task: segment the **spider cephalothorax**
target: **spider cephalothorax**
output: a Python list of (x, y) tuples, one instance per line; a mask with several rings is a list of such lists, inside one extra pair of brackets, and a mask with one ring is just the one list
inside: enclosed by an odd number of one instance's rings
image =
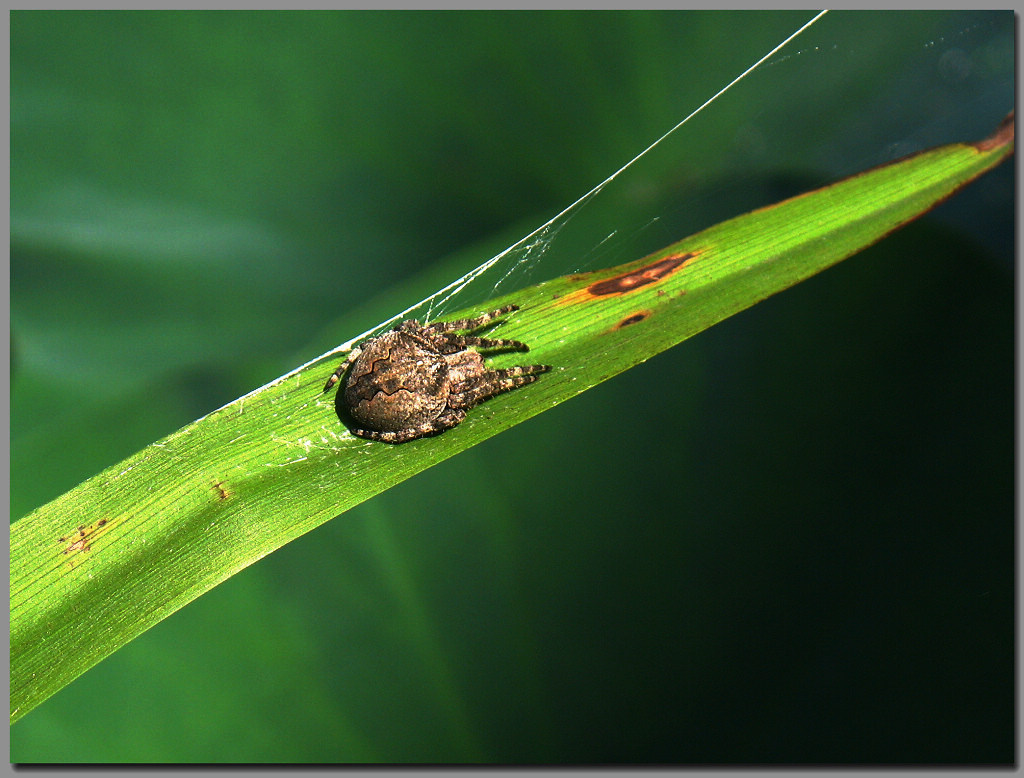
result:
[(324, 391), (328, 391), (348, 371), (343, 387), (338, 391), (335, 402), (339, 417), (352, 423), (351, 430), (357, 436), (390, 443), (401, 443), (442, 432), (462, 422), (468, 410), (486, 399), (534, 381), (538, 375), (552, 369), (547, 365), (518, 366), (505, 369), (487, 369), (482, 355), (469, 348), (498, 349), (529, 351), (528, 346), (518, 341), (489, 339), (458, 333), (475, 331), (502, 315), (517, 310), (519, 306), (509, 305), (474, 318), (422, 325), (414, 319), (404, 321), (388, 332), (370, 339), (352, 351), (327, 381)]

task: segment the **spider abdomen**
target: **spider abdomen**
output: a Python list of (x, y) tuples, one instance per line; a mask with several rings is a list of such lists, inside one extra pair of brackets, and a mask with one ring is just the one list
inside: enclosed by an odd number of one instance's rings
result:
[(360, 355), (351, 368), (343, 392), (339, 393), (338, 400), (343, 394), (346, 409), (353, 421), (374, 430), (391, 431), (415, 427), (440, 415), (447, 406), (449, 389), (448, 366), (444, 356), (420, 343), (407, 332), (390, 332), (380, 337)]

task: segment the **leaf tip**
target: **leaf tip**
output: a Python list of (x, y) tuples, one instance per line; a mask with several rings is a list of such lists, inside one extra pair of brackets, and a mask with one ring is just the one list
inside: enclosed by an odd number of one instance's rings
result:
[(1011, 111), (1002, 121), (991, 136), (973, 144), (979, 152), (988, 152), (1008, 145), (1014, 143), (1015, 133), (1015, 111)]

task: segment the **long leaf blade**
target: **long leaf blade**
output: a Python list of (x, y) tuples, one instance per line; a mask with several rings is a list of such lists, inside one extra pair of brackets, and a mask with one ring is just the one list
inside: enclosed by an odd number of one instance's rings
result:
[[(530, 387), (495, 399), (473, 411), (465, 423), (439, 437), (396, 446), (365, 442), (346, 433), (334, 414), (333, 400), (319, 391), (337, 361), (322, 361), (295, 371), (166, 437), (19, 520), (11, 528), (11, 718), (13, 722), (116, 649), (212, 587), (291, 540), (388, 487), (610, 377), (861, 250), (938, 203), (1013, 153), (1012, 116), (991, 138), (976, 144), (955, 144), (930, 150), (712, 227), (644, 259), (609, 270), (557, 279), (491, 302), (496, 307), (512, 301), (524, 308), (503, 327), (501, 335), (531, 344), (531, 361), (553, 364), (557, 369)], [(491, 360), (497, 366), (515, 364), (522, 356), (504, 355)]]

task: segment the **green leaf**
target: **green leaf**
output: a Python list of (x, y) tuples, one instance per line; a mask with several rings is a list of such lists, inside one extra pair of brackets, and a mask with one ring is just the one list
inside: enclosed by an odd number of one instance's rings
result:
[[(488, 302), (491, 308), (514, 302), (522, 308), (501, 327), (501, 336), (530, 344), (530, 362), (553, 364), (554, 370), (529, 387), (496, 398), (473, 410), (465, 422), (440, 436), (394, 446), (354, 438), (337, 422), (332, 397), (321, 393), (324, 380), (342, 359), (337, 355), (300, 368), (151, 445), (14, 523), (11, 530), (11, 722), (16, 720), (116, 649), (231, 575), (356, 504), (490, 436), (563, 401), (863, 249), (929, 209), (1013, 153), (1013, 120), (1011, 115), (991, 138), (976, 144), (954, 144), (923, 152), (710, 228), (643, 259), (611, 269), (560, 278)], [(489, 360), (496, 368), (522, 362), (523, 355), (503, 354)], [(481, 312), (476, 310), (453, 314), (452, 319)]]

